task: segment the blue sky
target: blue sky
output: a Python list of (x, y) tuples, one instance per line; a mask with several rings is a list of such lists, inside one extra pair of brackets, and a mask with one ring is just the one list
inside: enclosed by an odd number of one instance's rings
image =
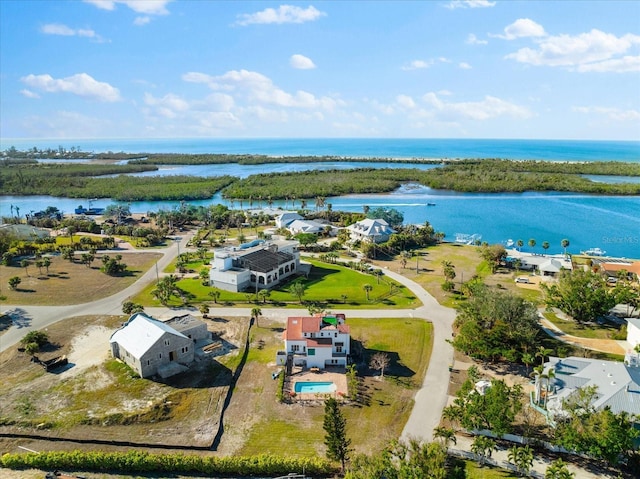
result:
[(373, 1), (289, 2), (252, 1), (78, 0), (70, 1), (0, 0), (0, 138), (18, 138), (251, 137), (520, 138), (608, 140), (640, 140), (640, 1)]

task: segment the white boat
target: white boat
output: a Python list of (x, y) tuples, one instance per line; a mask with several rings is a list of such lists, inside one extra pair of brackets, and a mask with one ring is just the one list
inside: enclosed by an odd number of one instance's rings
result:
[(508, 239), (506, 242), (506, 247), (510, 248), (514, 246), (514, 241), (512, 239)]
[(604, 251), (597, 247), (594, 248), (591, 248), (585, 251), (581, 251), (581, 254), (589, 256), (603, 256), (607, 253)]
[(482, 236), (479, 234), (471, 234), (455, 233), (455, 242), (459, 244), (471, 245), (475, 245), (480, 243)]

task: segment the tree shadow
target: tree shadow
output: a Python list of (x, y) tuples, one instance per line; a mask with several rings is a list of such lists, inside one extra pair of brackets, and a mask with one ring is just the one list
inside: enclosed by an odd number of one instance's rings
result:
[(32, 322), (32, 318), (30, 317), (28, 312), (21, 308), (16, 308), (5, 313), (5, 317), (9, 317), (14, 326), (19, 329), (30, 326)]

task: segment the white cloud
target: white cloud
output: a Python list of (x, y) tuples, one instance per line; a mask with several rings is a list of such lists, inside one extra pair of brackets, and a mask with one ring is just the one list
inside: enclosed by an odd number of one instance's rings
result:
[(630, 57), (614, 58), (625, 53), (635, 45), (640, 45), (640, 35), (629, 34), (619, 37), (594, 29), (589, 32), (573, 36), (564, 34), (555, 36), (550, 36), (538, 42), (537, 48), (523, 48), (514, 53), (507, 55), (506, 58), (537, 66), (567, 67), (582, 72), (599, 71), (597, 72), (612, 71), (638, 71), (638, 57)]
[(312, 60), (307, 57), (300, 54), (293, 54), (290, 59), (290, 64), (293, 68), (298, 69), (314, 69), (317, 67)]
[(492, 7), (496, 5), (496, 1), (482, 0), (451, 0), (445, 7), (450, 9), (465, 8), (483, 8)]
[(482, 101), (474, 102), (446, 102), (440, 99), (436, 93), (431, 92), (424, 95), (422, 99), (427, 105), (433, 109), (430, 113), (434, 116), (444, 120), (470, 119), (473, 120), (485, 120), (505, 116), (522, 119), (531, 117), (531, 113), (528, 109), (487, 94)]
[(314, 7), (310, 6), (305, 9), (294, 5), (280, 5), (278, 9), (270, 8), (251, 14), (244, 14), (238, 15), (237, 25), (244, 26), (252, 24), (277, 24), (294, 23), (298, 24), (317, 20), (327, 14), (318, 10)]
[(423, 60), (414, 60), (401, 67), (403, 71), (404, 70), (408, 70), (407, 71), (411, 70), (422, 69), (428, 68), (432, 63), (432, 61), (428, 62)]
[(134, 19), (134, 25), (138, 26), (142, 26), (148, 24), (151, 20), (152, 19), (148, 16), (139, 16)]
[(305, 108), (319, 108), (327, 110), (332, 110), (343, 103), (331, 97), (317, 97), (311, 93), (300, 90), (294, 93), (288, 93), (274, 85), (271, 79), (259, 73), (246, 70), (233, 70), (219, 76), (213, 76), (198, 72), (188, 72), (181, 77), (184, 81), (196, 83), (205, 83), (213, 90), (234, 92), (236, 101), (240, 97), (249, 101), (256, 101), (267, 104), (274, 104), (282, 107)]
[(458, 66), (459, 66), (460, 69), (472, 69), (472, 66), (466, 62), (460, 62)]
[(640, 56), (626, 56), (622, 58), (607, 60), (600, 62), (588, 64), (584, 64), (577, 67), (577, 72), (615, 72), (620, 73), (640, 71)]
[(486, 40), (482, 40), (478, 39), (476, 35), (472, 33), (468, 35), (466, 42), (468, 44), (486, 45), (489, 42)]
[(403, 108), (408, 109), (412, 109), (416, 107), (415, 101), (410, 96), (404, 95), (398, 95), (396, 98), (396, 103)]
[(636, 122), (640, 121), (640, 111), (636, 110), (621, 110), (616, 108), (598, 107), (574, 107), (573, 110), (579, 113), (588, 114), (594, 114), (605, 117), (610, 120), (616, 121), (631, 122)]
[(29, 98), (36, 99), (41, 97), (36, 93), (26, 89), (24, 89), (20, 90), (20, 92), (24, 97)]
[(98, 41), (102, 41), (102, 37), (95, 32), (94, 30), (90, 29), (74, 29), (66, 25), (62, 24), (46, 24), (41, 27), (41, 32), (45, 34), (53, 35), (66, 36), (76, 36), (90, 38), (94, 39)]
[(504, 28), (504, 35), (497, 34), (491, 36), (508, 40), (513, 40), (518, 38), (533, 37), (544, 37), (546, 34), (544, 29), (541, 25), (530, 19), (526, 18), (518, 20)]
[(97, 81), (89, 75), (85, 73), (80, 73), (72, 76), (60, 79), (54, 79), (49, 74), (37, 75), (31, 74), (25, 77), (21, 78), (21, 81), (32, 88), (50, 93), (65, 92), (105, 102), (115, 102), (120, 100), (120, 94), (118, 89), (107, 83)]
[(189, 103), (176, 95), (172, 94), (168, 94), (161, 98), (157, 98), (148, 93), (145, 93), (144, 98), (144, 103), (149, 106), (154, 107), (157, 113), (162, 116), (168, 118), (175, 118), (178, 112), (186, 112), (190, 108)]
[(170, 12), (165, 7), (173, 0), (82, 0), (85, 2), (93, 5), (101, 9), (111, 11), (115, 9), (117, 4), (121, 4), (126, 6), (135, 12), (146, 15), (165, 15)]

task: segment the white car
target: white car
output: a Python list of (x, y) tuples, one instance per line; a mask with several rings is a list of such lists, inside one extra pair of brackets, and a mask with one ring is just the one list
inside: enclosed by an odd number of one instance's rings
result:
[(517, 283), (524, 283), (529, 284), (530, 282), (528, 278), (526, 277), (519, 277), (514, 281)]

